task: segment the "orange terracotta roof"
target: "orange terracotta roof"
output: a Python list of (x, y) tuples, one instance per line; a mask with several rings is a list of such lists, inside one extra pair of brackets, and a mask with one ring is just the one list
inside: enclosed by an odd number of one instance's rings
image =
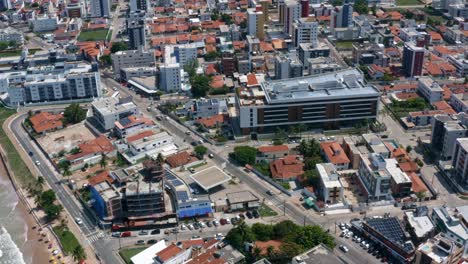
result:
[(255, 74), (251, 73), (249, 74), (247, 74), (247, 85), (250, 86), (258, 85), (259, 84)]
[(345, 164), (350, 162), (350, 161), (345, 152), (341, 146), (341, 145), (336, 142), (323, 142), (319, 144), (322, 150), (325, 154), (330, 163), (335, 164)]
[(402, 92), (400, 93), (396, 93), (395, 95), (398, 99), (405, 100), (419, 98), (421, 97), (416, 93), (410, 93)]
[(427, 192), (428, 190), (428, 189), (424, 183), (416, 173), (412, 172), (411, 173), (407, 173), (407, 174), (410, 178), (412, 182), (412, 191), (415, 193), (423, 192)]
[(445, 101), (438, 101), (431, 104), (436, 108), (434, 109), (441, 110), (449, 110), (449, 109), (453, 111), (453, 108)]
[(439, 41), (443, 39), (442, 36), (438, 33), (434, 31), (430, 31), (428, 32), (430, 35), (432, 40), (435, 41)]
[(403, 162), (398, 164), (398, 165), (402, 171), (407, 173), (410, 172), (415, 172), (419, 171), (419, 166), (413, 161), (409, 161), (407, 162)]
[(40, 113), (35, 115), (29, 118), (30, 121), (36, 133), (40, 133), (58, 128), (63, 127), (63, 124), (61, 120), (64, 116), (61, 114), (57, 114), (57, 115), (49, 113), (50, 112), (42, 112)]
[(389, 91), (396, 91), (405, 90), (416, 91), (417, 87), (417, 82), (413, 82), (411, 83), (403, 83), (397, 84), (393, 86), (384, 86), (384, 90), (388, 92)]
[(270, 169), (273, 179), (286, 179), (295, 178), (300, 176), (304, 174), (304, 169), (303, 171), (304, 164), (299, 160), (298, 160), (296, 155), (288, 155), (286, 157), (272, 161), (270, 164)]
[(270, 146), (262, 146), (258, 148), (258, 151), (263, 153), (276, 152), (285, 152), (289, 151), (289, 147), (286, 145), (274, 145)]
[(287, 48), (287, 47), (286, 43), (284, 39), (275, 39), (271, 41), (272, 45), (274, 49), (279, 50)]
[(273, 45), (271, 43), (263, 42), (264, 41), (260, 42), (260, 48), (262, 52), (270, 52), (274, 51)]
[(155, 134), (153, 131), (149, 130), (147, 131), (146, 131), (139, 133), (139, 134), (128, 137), (127, 138), (127, 142), (131, 142), (141, 139), (145, 137), (148, 137)]
[(214, 89), (219, 89), (224, 87), (225, 83), (224, 79), (222, 75), (215, 75), (217, 76), (213, 76), (211, 82), (210, 81), (210, 86)]
[(156, 254), (157, 258), (163, 262), (163, 263), (167, 261), (181, 253), (183, 250), (176, 245), (174, 244), (172, 244), (170, 245)]
[(205, 127), (210, 128), (214, 127), (219, 124), (227, 123), (228, 121), (229, 120), (227, 115), (222, 114), (218, 114), (210, 117), (197, 119), (195, 122), (201, 124), (203, 124)]
[(216, 66), (215, 64), (208, 64), (205, 69), (205, 74), (208, 75), (213, 75), (217, 73)]
[(93, 186), (103, 182), (106, 181), (110, 184), (111, 184), (115, 181), (114, 180), (109, 174), (108, 171), (104, 171), (92, 177), (88, 180), (88, 183)]
[(166, 158), (166, 163), (168, 163), (171, 168), (175, 168), (189, 163), (197, 159), (191, 155), (187, 151), (183, 151), (178, 153), (177, 153)]
[(67, 159), (71, 161), (91, 154), (108, 153), (114, 150), (115, 148), (107, 137), (103, 135), (100, 135), (100, 136), (94, 139), (84, 143), (78, 145), (78, 147), (81, 151), (82, 152), (72, 155), (68, 156)]

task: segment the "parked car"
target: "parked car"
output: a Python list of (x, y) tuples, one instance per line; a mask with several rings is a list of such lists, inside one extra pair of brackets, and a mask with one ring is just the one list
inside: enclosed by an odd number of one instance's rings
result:
[(237, 217), (233, 217), (232, 219), (231, 217), (231, 222), (233, 225), (237, 224), (239, 220), (238, 219)]
[(131, 232), (130, 231), (126, 231), (121, 233), (121, 237), (130, 237), (131, 236)]
[(31, 151), (30, 150), (28, 154), (30, 155), (28, 156), (33, 156), (33, 152)]
[(37, 166), (40, 166), (41, 164), (39, 160), (36, 160), (35, 163)]
[(221, 225), (225, 225), (226, 224), (226, 220), (223, 218), (222, 217), (219, 221)]
[(258, 210), (253, 210), (253, 212), (252, 213), (255, 218), (259, 218), (260, 216)]
[(152, 230), (150, 234), (153, 235), (160, 234), (161, 232), (161, 230), (159, 229), (156, 229)]
[(199, 222), (199, 224), (201, 228), (205, 228), (206, 226), (207, 225), (203, 222)]
[(121, 237), (121, 233), (119, 232), (112, 232), (111, 236), (114, 237), (118, 238)]
[(214, 158), (214, 156), (211, 152), (208, 156), (210, 158)]
[(239, 216), (240, 218), (245, 219), (245, 218), (244, 214), (240, 213)]
[(185, 230), (187, 228), (185, 224), (183, 224), (180, 226), (181, 230)]
[(141, 230), (138, 234), (139, 235), (148, 235), (148, 231), (144, 230)]
[(194, 228), (195, 227), (191, 224), (188, 224), (187, 226), (189, 230), (193, 230)]
[(219, 221), (215, 219), (214, 221), (213, 219), (213, 225), (215, 226), (219, 226)]
[(229, 218), (224, 219), (226, 220), (226, 224), (231, 224), (231, 222)]
[(206, 221), (206, 225), (209, 227), (212, 227), (213, 225), (211, 221)]
[(145, 241), (143, 240), (139, 240), (134, 244), (137, 245), (145, 245)]
[(147, 244), (155, 244), (157, 241), (158, 240), (152, 239), (151, 239), (147, 241)]
[(252, 213), (249, 211), (247, 211), (245, 215), (248, 217), (246, 218), (252, 219), (253, 217)]

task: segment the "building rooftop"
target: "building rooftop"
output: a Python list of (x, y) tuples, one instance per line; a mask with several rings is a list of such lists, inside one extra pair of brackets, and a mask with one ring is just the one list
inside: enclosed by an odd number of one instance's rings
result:
[(249, 191), (239, 191), (241, 192), (230, 193), (226, 194), (227, 200), (229, 200), (229, 203), (232, 204), (243, 203), (248, 202), (257, 201), (260, 199), (259, 198)]
[(103, 115), (110, 115), (110, 114), (123, 112), (130, 111), (137, 108), (136, 107), (136, 106), (132, 101), (131, 97), (129, 97), (122, 99), (114, 97), (105, 97), (93, 102), (92, 101), (92, 106), (96, 109)]
[(342, 188), (342, 185), (339, 179), (339, 177), (335, 167), (332, 163), (322, 163), (320, 164), (316, 164), (316, 167), (318, 171), (323, 183), (327, 189), (336, 188)]
[(456, 139), (458, 143), (459, 141), (460, 146), (466, 151), (468, 152), (468, 138), (458, 138)]
[(430, 219), (427, 215), (423, 216), (416, 216), (413, 211), (406, 211), (405, 214), (407, 218), (407, 220), (413, 228), (415, 233), (418, 238), (422, 238), (424, 237), (430, 232), (434, 229), (434, 225)]
[(396, 184), (411, 183), (411, 180), (407, 174), (401, 170), (398, 166), (398, 161), (395, 159), (385, 159), (386, 165), (386, 169)]
[(160, 182), (149, 182), (142, 180), (142, 177), (138, 177), (140, 178), (134, 181), (128, 182), (127, 181), (126, 190), (126, 194), (127, 196), (134, 195), (138, 195), (154, 193), (162, 193), (163, 191), (162, 181)]
[(333, 251), (324, 245), (320, 244), (302, 254), (298, 256), (294, 257), (294, 259), (297, 263), (302, 264), (318, 264), (316, 263), (325, 264), (334, 264), (345, 263), (342, 259), (333, 253)]
[(383, 218), (376, 217), (378, 218), (371, 218), (366, 220), (365, 224), (384, 237), (392, 243), (396, 245), (406, 252), (410, 253), (414, 251), (414, 245), (406, 237), (405, 231), (397, 217), (391, 217)]
[(213, 167), (210, 167), (195, 173), (195, 174), (190, 175), (190, 178), (194, 181), (207, 192), (211, 189), (224, 183), (227, 182), (232, 179), (231, 176), (228, 175), (219, 168), (215, 166), (211, 166)]
[(132, 263), (145, 264), (153, 264), (154, 262), (154, 256), (158, 254), (161, 251), (166, 248), (166, 244), (164, 239), (162, 239), (155, 244), (144, 250), (139, 253), (131, 258)]
[(337, 165), (338, 164), (346, 164), (350, 162), (350, 161), (345, 152), (341, 146), (341, 145), (334, 141), (332, 142), (324, 142), (320, 143), (320, 147), (330, 163)]
[(301, 101), (320, 100), (327, 100), (333, 97), (345, 97), (350, 98), (368, 96), (379, 96), (379, 92), (373, 87), (364, 84), (362, 75), (357, 69), (348, 69), (332, 73), (304, 77), (287, 79), (282, 80), (266, 81), (261, 82), (261, 87), (265, 94), (265, 100), (270, 104), (278, 104), (292, 102), (297, 103)]

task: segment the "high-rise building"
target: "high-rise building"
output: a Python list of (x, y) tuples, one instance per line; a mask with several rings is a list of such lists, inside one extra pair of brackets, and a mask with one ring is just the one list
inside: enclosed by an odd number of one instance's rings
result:
[(414, 45), (410, 43), (405, 43), (403, 54), (403, 60), (402, 64), (404, 72), (407, 77), (421, 76), (423, 67), (425, 49), (421, 47), (417, 47)]
[(261, 0), (257, 3), (260, 5), (261, 5), (261, 11), (262, 11), (264, 16), (264, 20), (265, 22), (269, 22), (269, 1), (267, 0)]
[(180, 90), (181, 88), (181, 70), (180, 65), (179, 63), (176, 63), (172, 64), (165, 64), (160, 66), (159, 69), (160, 69), (159, 74), (159, 89), (168, 92), (176, 92)]
[(73, 18), (80, 18), (84, 16), (85, 16), (85, 7), (83, 2), (76, 1), (74, 2), (69, 2), (66, 7), (66, 10), (68, 17)]
[(110, 17), (111, 9), (111, 5), (110, 0), (92, 0), (90, 1), (91, 9), (91, 17)]
[(284, 5), (284, 32), (289, 35), (292, 35), (293, 29), (293, 23), (301, 17), (301, 6), (299, 2), (297, 1), (286, 1)]
[(352, 18), (353, 10), (353, 6), (349, 3), (343, 3), (345, 4), (341, 7), (335, 7), (334, 11), (332, 9), (330, 26), (332, 29), (339, 28), (343, 28), (352, 27), (353, 25), (353, 16)]
[(293, 59), (283, 56), (279, 55), (275, 57), (275, 78), (278, 79), (286, 79), (291, 78), (302, 77), (303, 75), (303, 68), (302, 64), (297, 58)]
[(10, 0), (0, 0), (0, 10), (7, 10), (12, 8), (12, 5)]
[(309, 7), (309, 0), (300, 0), (301, 6), (301, 17), (308, 17), (309, 15), (310, 8)]
[(114, 78), (121, 78), (121, 69), (137, 67), (153, 67), (155, 64), (155, 58), (154, 51), (152, 50), (145, 51), (141, 45), (138, 49), (134, 50), (123, 51), (119, 51), (111, 55), (113, 66)]
[(150, 1), (148, 0), (130, 0), (130, 10), (131, 12), (138, 11), (143, 11), (147, 13), (151, 11)]
[(137, 11), (133, 12), (130, 12), (127, 18), (127, 31), (129, 39), (129, 48), (132, 49), (137, 49), (142, 46), (146, 48), (146, 44), (145, 21), (145, 12), (141, 11)]
[(455, 142), (455, 146), (452, 159), (452, 163), (455, 180), (459, 183), (461, 187), (467, 189), (468, 185), (468, 138), (458, 138)]
[(300, 18), (300, 19), (296, 21), (293, 25), (294, 30), (293, 31), (293, 42), (295, 47), (297, 47), (302, 43), (311, 43), (312, 46), (316, 48), (318, 40), (317, 37), (318, 33), (319, 23), (317, 22), (312, 18)]
[(247, 10), (248, 32), (249, 35), (255, 36), (259, 38), (259, 39), (263, 39), (264, 37), (264, 15), (262, 11), (261, 10), (261, 6), (254, 8), (252, 8)]
[(432, 120), (431, 147), (440, 152), (440, 160), (450, 160), (452, 157), (456, 138), (468, 137), (468, 115), (464, 113), (460, 113), (456, 115), (435, 115)]
[(278, 4), (278, 10), (279, 20), (280, 24), (284, 25), (284, 17), (285, 19), (284, 12), (285, 0), (278, 0), (277, 6)]

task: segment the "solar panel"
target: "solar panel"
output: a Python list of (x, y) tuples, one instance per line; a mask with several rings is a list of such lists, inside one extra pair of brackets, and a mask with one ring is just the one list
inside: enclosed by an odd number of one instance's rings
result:
[(177, 178), (173, 175), (169, 173), (167, 173), (166, 176), (167, 179), (170, 180), (176, 180)]
[(189, 199), (188, 195), (186, 191), (177, 191), (176, 194), (177, 200), (180, 200), (185, 201), (189, 200)]
[(178, 186), (184, 185), (183, 184), (180, 180), (176, 179), (171, 181), (172, 185), (177, 187)]
[(406, 243), (405, 232), (400, 223), (398, 219), (394, 217), (388, 218), (375, 218), (367, 220), (368, 225), (374, 229), (389, 240), (398, 245), (403, 249), (407, 251), (414, 251), (414, 246), (410, 243)]

